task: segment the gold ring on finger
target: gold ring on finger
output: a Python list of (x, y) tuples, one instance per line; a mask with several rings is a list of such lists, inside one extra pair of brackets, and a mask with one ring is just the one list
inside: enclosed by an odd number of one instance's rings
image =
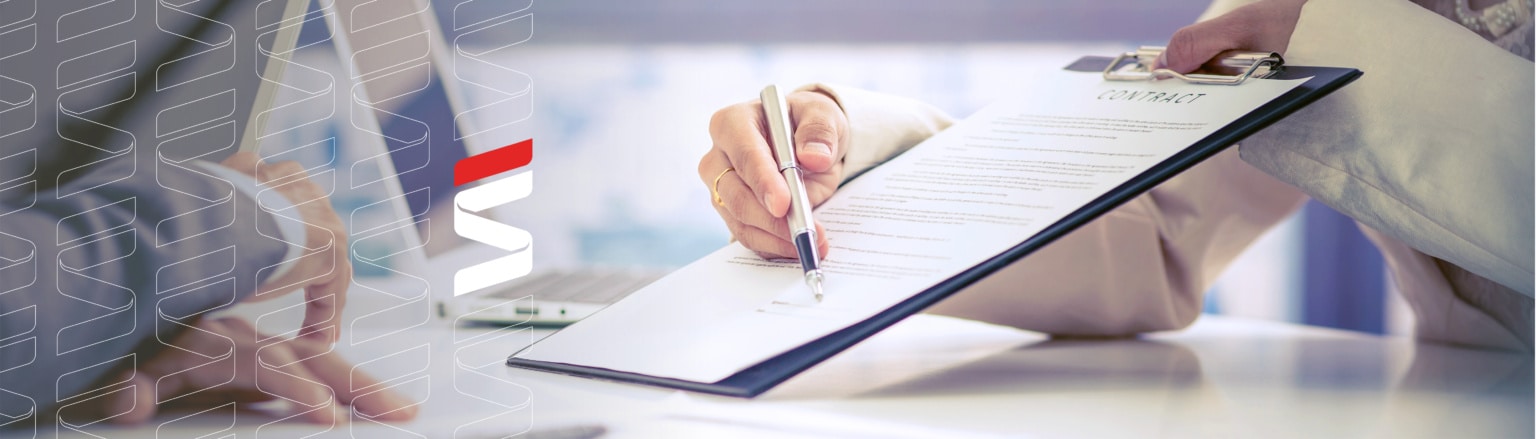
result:
[(718, 186), (721, 179), (728, 173), (734, 171), (734, 167), (728, 167), (716, 176), (713, 182), (712, 193), (714, 203), (719, 206), (725, 206), (724, 201), (720, 195)]

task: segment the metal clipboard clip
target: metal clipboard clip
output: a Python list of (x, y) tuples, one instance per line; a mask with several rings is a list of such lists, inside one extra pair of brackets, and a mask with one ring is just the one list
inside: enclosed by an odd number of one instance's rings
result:
[(1283, 66), (1283, 58), (1278, 53), (1266, 52), (1226, 51), (1218, 55), (1201, 68), (1199, 72), (1184, 74), (1168, 69), (1149, 70), (1156, 60), (1166, 48), (1158, 46), (1142, 46), (1135, 51), (1125, 52), (1118, 56), (1104, 69), (1103, 76), (1105, 80), (1118, 81), (1141, 81), (1168, 78), (1175, 78), (1194, 84), (1229, 85), (1238, 85), (1250, 78), (1262, 79), (1278, 72)]

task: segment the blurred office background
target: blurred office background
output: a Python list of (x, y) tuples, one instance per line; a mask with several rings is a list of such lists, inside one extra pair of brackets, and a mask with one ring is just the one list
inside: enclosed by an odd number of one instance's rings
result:
[[(918, 98), (961, 118), (1085, 54), (1107, 55), (1145, 44), (1162, 44), (1173, 31), (1195, 19), (1208, 4), (1200, 0), (1091, 0), (1067, 2), (984, 0), (781, 0), (773, 2), (704, 0), (559, 0), (532, 3), (532, 39), (504, 53), (506, 63), (533, 77), (533, 117), (517, 125), (520, 135), (536, 139), (534, 197), (507, 207), (505, 219), (531, 231), (537, 244), (536, 264), (546, 267), (588, 264), (677, 267), (727, 243), (728, 233), (708, 203), (708, 191), (695, 172), (698, 159), (710, 146), (706, 126), (714, 109), (753, 98), (762, 85), (770, 82), (793, 86), (822, 80)], [(1210, 291), (1207, 312), (1313, 324), (1377, 333), (1402, 333), (1409, 327), (1407, 309), (1390, 294), (1380, 258), (1350, 220), (1314, 202), (1264, 238), (1227, 271)], [(434, 8), (446, 32), (453, 33), (455, 17), (476, 17), (482, 1), (434, 0)], [(483, 43), (468, 35), (456, 42), (470, 48)]]

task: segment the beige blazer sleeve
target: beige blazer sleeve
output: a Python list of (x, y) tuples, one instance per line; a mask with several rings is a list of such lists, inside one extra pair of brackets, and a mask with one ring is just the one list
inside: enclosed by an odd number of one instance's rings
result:
[(844, 182), (851, 180), (871, 168), (903, 152), (953, 124), (954, 120), (942, 111), (928, 104), (905, 97), (873, 92), (847, 86), (817, 83), (801, 87), (796, 91), (817, 91), (831, 96), (841, 107), (848, 119), (851, 132), (844, 159)]
[[(931, 312), (1062, 335), (1113, 336), (1182, 328), (1199, 316), (1204, 291), (1233, 259), (1257, 237), (1299, 207), (1306, 198), (1301, 193), (1242, 162), (1232, 149), (1195, 167), (935, 306)], [(805, 87), (833, 95), (848, 115), (852, 132), (844, 171), (852, 175), (907, 149), (951, 124), (951, 119), (930, 106), (911, 100), (840, 86), (820, 84)]]
[(1531, 296), (1533, 288), (1533, 171), (1533, 95), (1533, 64), (1499, 48), (1448, 19), (1404, 0), (1310, 0), (1304, 7), (1286, 55), (1288, 64), (1351, 66), (1366, 72), (1360, 80), (1244, 141), (1241, 158), (1380, 232), (1416, 249)]

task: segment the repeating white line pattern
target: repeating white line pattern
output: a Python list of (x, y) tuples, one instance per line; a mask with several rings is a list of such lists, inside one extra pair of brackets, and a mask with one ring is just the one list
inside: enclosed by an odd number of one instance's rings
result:
[[(295, 61), (292, 56), (297, 49), (280, 48), (277, 42), (285, 35), (296, 31), (307, 24), (319, 24), (336, 11), (331, 1), (322, 0), (313, 4), (311, 10), (294, 17), (283, 16), (277, 21), (268, 21), (269, 14), (259, 14), (250, 43), (257, 57), (269, 64), (280, 64), (279, 68), (266, 67), (259, 63), (253, 65), (264, 86), (277, 88), (266, 107), (256, 108), (245, 136), (264, 143), (260, 153), (264, 162), (272, 163), (291, 160), (307, 155), (327, 156), (338, 142), (334, 136), (300, 140), (297, 145), (276, 145), (269, 141), (277, 136), (293, 132), (303, 126), (326, 123), (335, 115), (335, 78), (324, 70)], [(272, 397), (286, 399), (293, 409), (287, 416), (267, 422), (257, 429), (255, 437), (284, 437), (284, 433), (270, 431), (273, 425), (286, 422), (303, 422), (296, 419), (312, 412), (334, 410), (339, 389), (329, 389), (329, 397), (321, 401), (299, 401), (270, 390), (271, 383), (264, 383), (261, 378), (282, 376), (284, 380), (306, 381), (325, 386), (312, 378), (291, 373), (285, 365), (256, 360), (256, 366), (265, 372), (257, 375), (257, 388)], [(303, 321), (307, 300), (317, 300), (308, 299), (304, 302), (265, 313), (257, 317), (255, 327), (266, 332), (270, 320)], [(283, 348), (278, 344), (283, 338), (296, 336), (302, 328), (294, 327), (280, 333), (259, 335), (256, 358), (283, 358), (266, 352)], [(330, 162), (310, 165), (305, 171), (311, 181), (333, 190), (327, 196), (334, 197), (337, 175)], [(281, 210), (259, 202), (260, 213), (306, 222), (295, 204)], [(315, 248), (305, 242), (287, 242), (305, 248), (305, 252), (325, 251), (336, 245), (335, 236)], [(258, 10), (284, 10), (287, 6), (287, 0), (264, 0), (257, 6)], [(312, 278), (296, 279), (291, 286), (279, 286), (279, 293), (312, 282)], [(264, 277), (290, 261), (281, 261), (258, 271)], [(277, 188), (264, 188), (258, 199), (275, 195)], [(296, 110), (300, 108), (312, 109), (318, 105), (326, 109), (323, 114)], [(260, 232), (274, 239), (282, 239), (279, 231)], [(337, 426), (326, 425), (314, 434), (324, 434)], [(333, 350), (332, 346), (314, 355), (324, 355)], [(333, 324), (342, 325), (339, 315)], [(316, 273), (316, 277), (329, 275), (329, 273)], [(311, 358), (293, 358), (295, 362)], [(289, 100), (277, 100), (279, 95)], [(307, 228), (312, 232), (318, 228)]]
[[(37, 248), (35, 242), (22, 236), (26, 231), (11, 230), (7, 233), (5, 217), (29, 208), (36, 203), (37, 194), (38, 150), (34, 147), (0, 158), (0, 169), (22, 171), (17, 175), (0, 177), (0, 199), (15, 200), (14, 206), (0, 211), (0, 247), (23, 250), (0, 255), (0, 296), (26, 293), (25, 289), (37, 284)], [(34, 304), (13, 310), (0, 311), (0, 324), (7, 328), (31, 328), (0, 335), (0, 358), (28, 358), (15, 363), (0, 364), (0, 375), (34, 363), (39, 352), (37, 331), (38, 307)], [(0, 6), (5, 13), (0, 15), (0, 63), (30, 52), (37, 48), (36, 0), (13, 0)], [(32, 84), (0, 74), (0, 140), (35, 127), (37, 123), (37, 90)], [(27, 396), (8, 389), (7, 383), (0, 383), (0, 407), (28, 407), (15, 412), (0, 412), (0, 429), (35, 434), (38, 402)]]
[[(198, 194), (204, 189), (175, 187), (165, 182), (186, 180), (156, 178), (168, 197), (189, 197), (207, 204), (160, 221), (156, 226), (155, 247), (192, 244), (189, 240), (207, 239), (206, 234), (233, 225), (236, 213), (234, 185), (192, 163), (202, 158), (227, 156), (237, 147), (238, 135), (235, 107), (239, 91), (231, 87), (239, 82), (234, 66), (240, 37), (234, 24), (202, 15), (183, 4), (176, 5), (157, 0), (153, 13), (156, 25), (163, 33), (191, 42), (191, 54), (154, 67), (154, 88), (145, 92), (164, 97), (136, 104), (164, 106), (156, 112), (154, 134), (157, 139), (155, 169), (157, 177), (169, 173), (197, 173), (217, 181), (216, 198)], [(193, 282), (177, 285), (156, 284), (156, 324), (180, 329), (170, 333), (201, 332), (222, 341), (221, 347), (177, 346), (159, 330), (155, 333), (164, 350), (178, 350), (203, 357), (206, 361), (160, 376), (152, 389), (135, 389), (139, 392), (153, 392), (153, 404), (163, 404), (196, 395), (202, 391), (180, 395), (167, 386), (193, 374), (216, 376), (236, 368), (236, 341), (187, 323), (192, 316), (217, 310), (234, 303), (240, 290), (233, 272), (239, 256), (237, 246), (229, 246), (161, 267), (160, 272), (197, 273)], [(209, 425), (232, 425), (236, 419), (232, 402), (227, 410), (207, 410), (207, 415), (226, 419)], [(184, 34), (199, 21), (210, 29), (200, 34)], [(230, 218), (228, 222), (210, 225), (205, 219), (216, 215)], [(161, 423), (160, 429), (188, 422), (184, 417)], [(222, 383), (233, 382), (233, 372)], [(175, 314), (170, 310), (186, 310), (185, 314)], [(213, 297), (224, 298), (218, 301), (203, 301)], [(201, 227), (201, 233), (186, 233)], [(229, 430), (227, 426), (209, 434)], [(214, 87), (195, 87), (207, 83)], [(178, 306), (184, 300), (189, 305)]]
[[(532, 116), (532, 77), (505, 63), (507, 50), (531, 40), (533, 36), (533, 13), (522, 14), (531, 9), (533, 2), (473, 0), (466, 0), (455, 6), (453, 21), (455, 30), (461, 32), (453, 41), (453, 56), (455, 77), (472, 89), (465, 91), (481, 96), (492, 96), (488, 103), (462, 112), (455, 118), (471, 118), (475, 123), (457, 123), (458, 138), (487, 135), (496, 130), (525, 120)], [(473, 70), (490, 71), (496, 73), (480, 77), (495, 78), (494, 82), (473, 79), (477, 76), (460, 73)], [(461, 16), (459, 11), (472, 9), (481, 12), (481, 16)], [(466, 8), (471, 2), (495, 6)], [(463, 41), (478, 41), (477, 47), (468, 47)], [(480, 116), (485, 114), (495, 114), (495, 118)], [(469, 130), (463, 130), (467, 126), (475, 126)]]
[[(453, 6), (453, 31), (460, 33), (452, 42), (453, 76), (467, 88), (462, 92), (494, 97), (489, 103), (462, 111), (455, 115), (455, 137), (471, 144), (501, 145), (509, 142), (496, 138), (498, 130), (527, 119), (532, 113), (532, 77), (508, 65), (497, 52), (524, 43), (532, 38), (532, 1), (504, 1), (464, 0)], [(457, 332), (464, 324), (456, 324), (454, 352), (454, 388), (461, 394), (500, 408), (498, 412), (464, 424), (455, 430), (455, 437), (474, 437), (487, 430), (510, 436), (524, 433), (532, 424), (533, 395), (530, 389), (510, 379), (504, 371), (505, 354), (533, 342), (532, 333), (526, 328), (504, 327), (490, 333), (476, 336), (462, 336)], [(533, 170), (526, 170), (516, 174), (489, 177), (496, 179), (461, 191), (453, 199), (454, 231), (464, 238), (488, 244), (510, 253), (455, 272), (453, 290), (455, 297), (525, 276), (533, 267), (533, 237), (525, 230), (481, 216), (484, 211), (529, 197), (533, 190)], [(470, 80), (467, 69), (488, 69), (495, 72), (495, 82)], [(490, 5), (475, 17), (459, 15), (467, 4), (478, 1)], [(528, 307), (529, 297), (503, 302), (498, 309)], [(473, 38), (489, 50), (474, 49), (465, 44), (466, 38)]]
[[(101, 158), (60, 172), (56, 178), (54, 196), (61, 200), (72, 197), (101, 196), (93, 190), (132, 177), (137, 171), (135, 134), (101, 121), (110, 108), (128, 104), (139, 92), (136, 83), (137, 41), (110, 41), (86, 36), (130, 23), (139, 16), (138, 3), (132, 0), (103, 1), (62, 14), (56, 19), (54, 47), (83, 55), (64, 60), (56, 67), (56, 83), (59, 93), (55, 106), (55, 133), (72, 147), (89, 149), (80, 153)], [(106, 326), (109, 317), (135, 314), (139, 305), (135, 291), (107, 280), (93, 277), (90, 270), (106, 264), (118, 264), (140, 249), (130, 244), (118, 255), (74, 255), (99, 249), (90, 245), (106, 241), (137, 243), (137, 230), (129, 226), (137, 220), (137, 197), (121, 195), (94, 208), (59, 220), (53, 244), (60, 248), (55, 263), (60, 294), (96, 309), (93, 316), (60, 328), (50, 354), (62, 358), (97, 359), (90, 347), (132, 334), (140, 322), (125, 328)], [(104, 375), (122, 362), (137, 364), (137, 355), (130, 353), (60, 374), (56, 395), (58, 424), (55, 431), (71, 430), (93, 436), (81, 428), (122, 415), (114, 412), (91, 417), (77, 415), (78, 410), (123, 392), (137, 392), (141, 390), (118, 382), (107, 382), (67, 394), (65, 383)], [(120, 213), (111, 224), (86, 224), (87, 213), (108, 208)], [(66, 190), (63, 184), (89, 172), (96, 185)], [(64, 130), (79, 123), (119, 135), (94, 137), (85, 134), (95, 130)], [(91, 285), (108, 294), (66, 291), (62, 285)], [(72, 266), (69, 261), (92, 261), (90, 266)], [(116, 96), (116, 100), (99, 101), (100, 96)], [(87, 282), (64, 282), (65, 278), (78, 278)], [(126, 161), (129, 166), (111, 166)]]
[[(429, 3), (410, 0), (337, 0), (333, 15), (327, 17), (337, 38), (335, 43), (353, 82), (346, 104), (349, 108), (351, 136), (381, 137), (389, 150), (412, 149), (427, 151), (436, 146), (430, 143), (430, 125), (386, 109), (390, 102), (409, 102), (424, 86), (392, 87), (379, 85), (403, 80), (414, 85), (437, 79), (430, 75), (428, 35), (409, 23), (421, 23), (429, 17)], [(402, 198), (355, 208), (348, 216), (353, 235), (351, 252), (354, 263), (388, 274), (395, 279), (387, 288), (360, 281), (352, 294), (371, 294), (384, 308), (359, 316), (350, 323), (350, 346), (369, 352), (393, 352), (357, 363), (354, 373), (370, 365), (389, 363), (396, 374), (382, 376), (372, 372), (380, 383), (370, 387), (349, 389), (363, 399), (389, 391), (430, 384), (431, 344), (426, 342), (401, 343), (399, 333), (428, 324), (431, 317), (431, 286), (425, 279), (357, 249), (373, 247), (388, 248), (393, 237), (418, 226), (416, 218), (408, 216), (383, 224), (370, 224), (359, 221), (371, 211), (406, 201)], [(427, 437), (405, 426), (375, 421), (375, 417), (384, 413), (359, 413), (354, 408), (351, 427), (355, 436), (360, 428), (371, 428), (369, 435), (379, 435), (380, 428), (397, 437)], [(387, 150), (343, 164), (353, 169), (392, 169), (397, 173), (421, 172), (419, 169), (394, 169)], [(379, 192), (393, 183), (385, 177), (361, 179), (355, 171), (346, 188)], [(415, 128), (407, 138), (388, 137), (380, 127), (387, 123)], [(360, 328), (374, 328), (373, 334), (364, 336)], [(420, 249), (420, 242), (399, 251)], [(431, 188), (409, 189), (427, 191)]]
[[(126, 414), (87, 410), (110, 398), (171, 404), (202, 393), (174, 395), (167, 386), (187, 375), (236, 370), (236, 364), (257, 363), (256, 388), (275, 398), (285, 398), (258, 380), (273, 373), (288, 375), (281, 365), (258, 362), (236, 347), (256, 343), (256, 356), (299, 329), (258, 340), (235, 340), (188, 325), (192, 317), (225, 308), (256, 287), (236, 275), (247, 262), (236, 245), (209, 245), (246, 214), (281, 216), (304, 221), (296, 209), (242, 209), (237, 187), (196, 162), (226, 156), (252, 136), (267, 144), (262, 153), (266, 162), (333, 155), (339, 139), (333, 132), (281, 146), (270, 141), (316, 131), (301, 128), (338, 121), (337, 106), (347, 106), (347, 136), (385, 136), (379, 122), (417, 128), (384, 139), (390, 149), (451, 147), (432, 143), (431, 131), (453, 129), (454, 138), (487, 146), (507, 143), (494, 137), (532, 115), (532, 78), (507, 63), (506, 50), (532, 39), (532, 1), (442, 0), (454, 7), (433, 9), (431, 0), (314, 0), (302, 17), (254, 23), (207, 15), (210, 2), (166, 0), (95, 0), (58, 7), (39, 15), (38, 0), (0, 0), (0, 63), (42, 49), (67, 54), (41, 78), (18, 79), (0, 74), (0, 141), (21, 133), (48, 133), (57, 150), (92, 158), (63, 169), (49, 168), (50, 150), (6, 149), (0, 157), (0, 197), (7, 201), (0, 215), (0, 295), (33, 294), (40, 276), (58, 277), (56, 295), (88, 312), (65, 316), (55, 343), (40, 343), (39, 322), (39, 306), (0, 310), (3, 327), (33, 330), (0, 332), (0, 358), (33, 360), (0, 364), (0, 374), (35, 364), (40, 354), (89, 365), (59, 372), (50, 400), (35, 400), (0, 382), (0, 403), (29, 410), (0, 412), (0, 426), (6, 434), (38, 433), (38, 419), (58, 418), (52, 433), (96, 437), (113, 432), (90, 427)], [(366, 295), (382, 309), (336, 322), (344, 326), (342, 342), (354, 352), (387, 352), (372, 359), (359, 359), (350, 374), (373, 373), (379, 384), (331, 389), (366, 399), (385, 391), (431, 386), (432, 360), (450, 360), (455, 394), (489, 404), (500, 412), (464, 424), (454, 435), (483, 435), (484, 426), (514, 434), (531, 424), (532, 392), (501, 371), (506, 353), (533, 340), (526, 326), (467, 332), (456, 324), (452, 345), (402, 341), (401, 332), (431, 324), (432, 285), (424, 277), (357, 249), (390, 247), (395, 255), (421, 247), (398, 248), (397, 236), (428, 221), (426, 212), (383, 224), (365, 211), (405, 200), (361, 206), (345, 213), (352, 235), (347, 253), (354, 263), (395, 279), (387, 288), (358, 278), (351, 295)], [(533, 189), (533, 171), (517, 169), (455, 194), (451, 214), (456, 233), (509, 253), (455, 273), (453, 295), (478, 290), (528, 274), (533, 265), (532, 236), (526, 231), (488, 218), (487, 210), (529, 197)], [(305, 65), (274, 49), (277, 32), (323, 21), (330, 23), (326, 37), (346, 56), (348, 89), (326, 67)], [(440, 81), (454, 95), (477, 94), (480, 105), (453, 114), (454, 126), (434, 126), (389, 110), (427, 88), (371, 85), (403, 81)], [(160, 350), (194, 353), (197, 364), (164, 374), (150, 386), (133, 385), (133, 375), (118, 375), (150, 360), (135, 353), (102, 355), (102, 344), (153, 331)], [(229, 401), (159, 422), (157, 431), (202, 437), (232, 437), (241, 403)], [(387, 177), (339, 179), (335, 169), (394, 168), (387, 150), (345, 163), (334, 161), (306, 169), (324, 187), (380, 193), (393, 182)], [(32, 208), (45, 197), (94, 201), (57, 221), (52, 234), (7, 229), (4, 217)], [(383, 429), (397, 436), (427, 437), (408, 425), (382, 423), (353, 408), (348, 429), (353, 436), (376, 435)], [(240, 106), (254, 98), (239, 85), (253, 76), (251, 70), (285, 97), (243, 118)], [(453, 10), (451, 41), (432, 41), (443, 34), (401, 30), (400, 22), (437, 23), (433, 10)], [(287, 399), (299, 412), (257, 427), (254, 435), (282, 437), (291, 432), (271, 427), (312, 411), (334, 409), (334, 399), (317, 404)], [(152, 197), (115, 192), (110, 185), (136, 176), (151, 171), (163, 190)], [(130, 266), (136, 253), (199, 247), (199, 251), (153, 267)], [(139, 228), (162, 198), (195, 207)], [(170, 335), (196, 330), (224, 341), (213, 346), (178, 346)], [(300, 320), (306, 307), (301, 304), (263, 314), (253, 323)], [(153, 283), (152, 295), (101, 273), (130, 271)], [(54, 270), (38, 271), (39, 243), (58, 249)], [(159, 36), (141, 41), (116, 37), (129, 26)], [(257, 11), (284, 8), (286, 0), (260, 0)], [(187, 187), (187, 174), (204, 175), (210, 186)], [(371, 367), (385, 363), (402, 372), (381, 376)], [(473, 1), (479, 14), (465, 18), (457, 12)], [(279, 231), (257, 228), (267, 239), (283, 240)], [(183, 54), (170, 60), (159, 54), (174, 46)], [(257, 276), (266, 277), (282, 263), (259, 268)], [(103, 248), (120, 249), (118, 254), (85, 254)], [(149, 312), (153, 306), (153, 319), (120, 318)], [(278, 77), (262, 61), (282, 66)], [(495, 75), (460, 74), (471, 69)], [(154, 147), (140, 152), (139, 140)], [(423, 172), (424, 166), (395, 173)], [(506, 301), (511, 308), (528, 299)]]

